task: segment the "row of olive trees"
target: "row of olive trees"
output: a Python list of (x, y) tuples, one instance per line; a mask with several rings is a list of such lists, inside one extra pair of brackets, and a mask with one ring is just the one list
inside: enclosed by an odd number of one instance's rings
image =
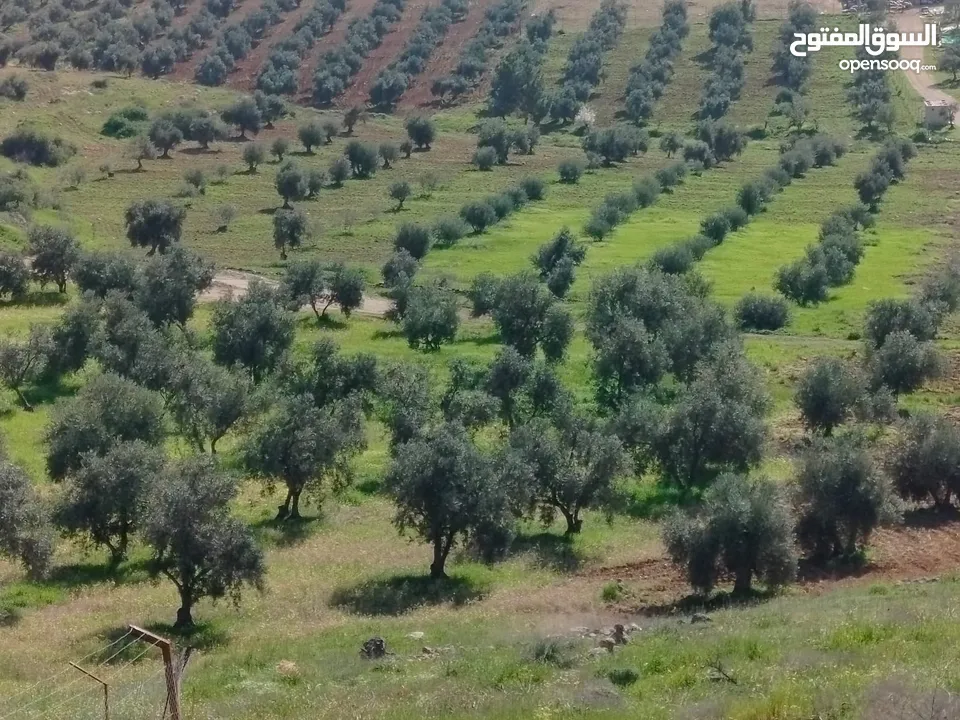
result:
[(738, 99), (745, 81), (743, 51), (752, 51), (753, 45), (750, 27), (756, 17), (756, 8), (751, 0), (732, 0), (712, 10), (709, 20), (709, 36), (712, 44), (709, 67), (712, 71), (703, 88), (698, 114), (701, 119), (719, 119), (726, 115), (732, 103)]
[(594, 88), (598, 86), (604, 77), (604, 58), (607, 53), (618, 45), (626, 25), (627, 5), (619, 0), (604, 0), (592, 17), (586, 32), (579, 36), (569, 51), (563, 71), (562, 84), (564, 93), (572, 97), (580, 104), (587, 102)]
[(762, 477), (733, 474), (723, 475), (705, 493), (701, 506), (693, 512), (675, 514), (663, 527), (664, 540), (671, 558), (683, 568), (694, 591), (708, 593), (726, 576), (734, 577), (734, 595), (749, 595), (757, 579), (773, 590), (794, 580), (801, 554), (814, 564), (822, 566), (839, 561), (848, 562), (861, 557), (875, 528), (898, 521), (902, 507), (863, 433), (852, 432), (835, 437), (818, 439), (799, 458), (791, 484), (785, 486)]
[(491, 82), (491, 88), (488, 100), (488, 114), (503, 118), (516, 112), (527, 120), (533, 120), (537, 127), (549, 116), (552, 121), (560, 123), (572, 120), (570, 104), (561, 100), (561, 91), (550, 91), (544, 86), (543, 69), (550, 38), (553, 34), (556, 21), (555, 10), (550, 10), (532, 18), (526, 23), (526, 37), (501, 58)]
[[(822, 224), (818, 243), (807, 248), (805, 257), (781, 268), (778, 272), (775, 284), (776, 289), (787, 298), (803, 306), (825, 302), (830, 287), (844, 286), (852, 280), (856, 267), (863, 255), (863, 247), (858, 232), (873, 225), (873, 214), (877, 212), (887, 190), (905, 177), (906, 165), (918, 152), (911, 141), (903, 139), (892, 139), (887, 141), (875, 156), (869, 169), (857, 176), (854, 183), (862, 204), (850, 209), (835, 212)], [(837, 156), (840, 145), (832, 148), (828, 144), (811, 147), (813, 161), (817, 162), (828, 155)]]
[(441, 0), (440, 4), (429, 8), (421, 15), (418, 25), (397, 58), (386, 68), (380, 71), (369, 91), (370, 104), (374, 107), (385, 110), (392, 110), (405, 92), (414, 77), (423, 73), (432, 54), (442, 41), (453, 24), (462, 22), (466, 19), (468, 7), (466, 0)]
[(314, 74), (313, 102), (318, 105), (326, 106), (345, 91), (352, 77), (358, 73), (366, 56), (380, 45), (392, 26), (399, 21), (407, 0), (377, 0), (369, 14), (350, 24), (345, 38), (339, 45), (324, 54)]
[(316, 0), (306, 15), (296, 22), (292, 33), (273, 44), (269, 53), (259, 71), (257, 79), (257, 88), (267, 93), (281, 95), (291, 95), (296, 93), (299, 87), (299, 69), (318, 40), (330, 32), (346, 7), (346, 0)]
[(667, 0), (664, 5), (661, 24), (652, 37), (644, 60), (631, 68), (625, 93), (626, 112), (629, 119), (638, 124), (649, 120), (653, 113), (655, 107), (673, 76), (675, 60), (680, 54), (684, 40), (689, 33), (686, 5), (680, 0)]
[[(503, 39), (514, 33), (525, 6), (524, 0), (501, 0), (486, 9), (483, 21), (474, 36), (465, 46), (451, 74), (435, 79), (431, 86), (431, 94), (442, 103), (449, 101), (454, 102), (477, 86), (487, 70), (491, 51), (502, 44)], [(531, 22), (528, 27), (535, 24)]]

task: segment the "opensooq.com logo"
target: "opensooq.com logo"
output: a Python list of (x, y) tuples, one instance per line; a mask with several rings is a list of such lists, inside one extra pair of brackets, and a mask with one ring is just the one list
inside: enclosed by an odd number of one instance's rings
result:
[(790, 49), (792, 55), (801, 59), (826, 47), (840, 47), (863, 48), (867, 54), (877, 59), (844, 59), (839, 62), (840, 69), (852, 72), (871, 69), (882, 70), (912, 70), (916, 72), (936, 69), (936, 67), (922, 65), (921, 59), (879, 58), (887, 53), (897, 53), (903, 47), (935, 47), (939, 44), (938, 35), (938, 28), (936, 24), (925, 24), (923, 33), (905, 33), (887, 32), (881, 27), (874, 28), (868, 23), (860, 24), (856, 32), (840, 32), (840, 28), (820, 28), (819, 32), (803, 33), (795, 33)]

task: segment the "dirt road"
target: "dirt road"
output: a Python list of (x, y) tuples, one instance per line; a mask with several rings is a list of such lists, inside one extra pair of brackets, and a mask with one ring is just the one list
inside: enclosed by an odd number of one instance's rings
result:
[[(212, 302), (230, 297), (237, 298), (242, 297), (247, 291), (251, 282), (257, 279), (273, 287), (279, 285), (276, 281), (263, 277), (251, 274), (228, 270), (217, 273), (211, 286), (200, 297), (200, 302)], [(354, 311), (360, 314), (378, 317), (383, 317), (391, 307), (392, 302), (384, 298), (365, 294), (360, 308)]]
[[(905, 75), (911, 85), (925, 100), (936, 103), (945, 102), (952, 104), (958, 102), (955, 98), (935, 87), (937, 81), (927, 72), (916, 73), (906, 70)], [(900, 33), (918, 33), (922, 35), (926, 19), (920, 16), (919, 9), (913, 9), (895, 16), (898, 28)], [(925, 61), (924, 47), (911, 46), (902, 48), (900, 53), (904, 60), (919, 60), (922, 65)]]

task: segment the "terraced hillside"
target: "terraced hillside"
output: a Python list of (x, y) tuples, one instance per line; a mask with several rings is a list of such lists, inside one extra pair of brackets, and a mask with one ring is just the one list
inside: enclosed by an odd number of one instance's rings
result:
[[(825, 48), (801, 69), (783, 66), (784, 2), (726, 6), (711, 32), (708, 2), (672, 5), (535, 2), (489, 43), (457, 98), (434, 99), (433, 82), (457, 74), (465, 49), (501, 2), (472, 0), (389, 114), (365, 110), (372, 80), (395, 63), (429, 3), (412, 0), (386, 13), (365, 56), (342, 47), (376, 3), (349, 0), (321, 33), (298, 45), (289, 93), (251, 95), (266, 61), (319, 4), (272, 8), (261, 0), (230, 7), (195, 50), (156, 78), (103, 67), (106, 36), (91, 35), (92, 67), (41, 69), (12, 49), (0, 77), (0, 720), (102, 717), (103, 689), (67, 665), (71, 660), (108, 681), (114, 717), (160, 717), (168, 700), (160, 654), (128, 631), (131, 623), (196, 649), (181, 676), (183, 717), (225, 718), (898, 718), (955, 703), (960, 520), (955, 509), (960, 281), (956, 258), (958, 132), (917, 127), (921, 98), (902, 74), (853, 78), (837, 68), (845, 49)], [(194, 84), (197, 69), (260, 9), (273, 18), (218, 85)], [(188, 1), (152, 42), (161, 43), (206, 11)], [(317, 109), (317, 70), (351, 80)], [(857, 18), (792, 10), (790, 23), (854, 24)], [(26, 39), (32, 15), (60, 16), (47, 0), (3, 33)], [(99, 30), (109, 35), (149, 5), (139, 2)]]

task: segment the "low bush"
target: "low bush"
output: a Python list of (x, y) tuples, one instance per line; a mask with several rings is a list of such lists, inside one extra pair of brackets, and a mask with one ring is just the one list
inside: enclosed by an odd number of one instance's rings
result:
[(50, 137), (36, 130), (29, 128), (20, 128), (0, 142), (0, 152), (3, 156), (16, 161), (38, 166), (56, 167), (64, 164), (76, 154), (77, 150), (75, 146), (59, 137)]
[(744, 331), (775, 331), (787, 326), (789, 319), (789, 312), (787, 304), (782, 298), (763, 295), (756, 293), (750, 293), (742, 298), (737, 304), (734, 311), (734, 316), (738, 327)]

